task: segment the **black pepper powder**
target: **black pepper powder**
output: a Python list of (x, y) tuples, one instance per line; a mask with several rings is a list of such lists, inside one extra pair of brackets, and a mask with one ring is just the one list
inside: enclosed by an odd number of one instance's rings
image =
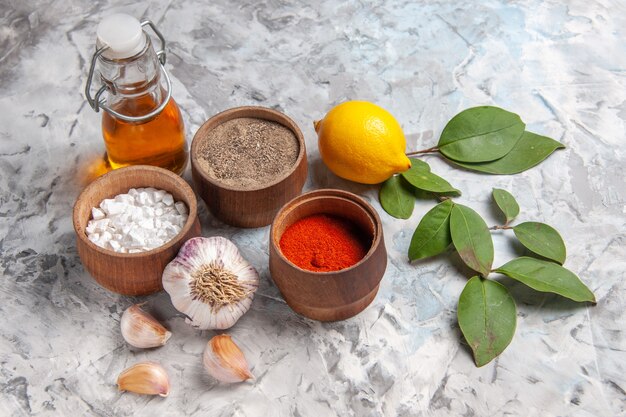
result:
[(292, 131), (279, 123), (255, 118), (238, 118), (224, 122), (209, 132), (200, 144), (198, 161), (201, 169), (211, 177), (227, 185), (237, 188), (252, 189), (261, 187), (278, 179), (294, 165), (297, 159), (299, 151), (299, 142)]

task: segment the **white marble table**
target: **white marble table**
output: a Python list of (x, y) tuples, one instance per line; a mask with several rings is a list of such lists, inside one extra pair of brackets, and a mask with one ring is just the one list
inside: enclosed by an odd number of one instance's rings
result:
[[(215, 1), (3, 1), (0, 5), (0, 253), (0, 416), (163, 416), (186, 415), (209, 416), (626, 416), (626, 305), (625, 166), (626, 72), (626, 6), (619, 0), (424, 1), (359, 2)], [(204, 374), (199, 358), (205, 343), (215, 333), (194, 331), (173, 310), (165, 293), (141, 299), (118, 296), (98, 287), (85, 271), (76, 253), (71, 218), (72, 203), (85, 184), (85, 170), (103, 151), (99, 118), (86, 103), (82, 93), (99, 19), (116, 11), (154, 20), (168, 39), (168, 68), (173, 76), (174, 95), (183, 110), (189, 140), (203, 121), (221, 110), (240, 105), (264, 105), (284, 111), (301, 126), (306, 139), (311, 170), (304, 190), (333, 187), (350, 190), (370, 200), (382, 216), (390, 263), (376, 300), (361, 315), (343, 322), (324, 324), (298, 317), (283, 302), (268, 273), (268, 228), (245, 230), (224, 226), (200, 204), (203, 235), (223, 235), (233, 239), (261, 274), (261, 285), (250, 311), (230, 332), (249, 358), (257, 381), (223, 386)], [(518, 307), (518, 330), (510, 346), (499, 358), (481, 369), (475, 367), (456, 323), (456, 302), (468, 275), (453, 255), (409, 265), (406, 254), (412, 231), (433, 202), (421, 200), (409, 221), (391, 219), (377, 203), (377, 187), (353, 184), (333, 176), (320, 161), (311, 121), (346, 99), (371, 100), (391, 111), (404, 126), (410, 151), (434, 145), (447, 120), (462, 109), (480, 104), (495, 104), (521, 114), (532, 130), (561, 141), (568, 146), (534, 169), (516, 176), (486, 176), (456, 169), (435, 156), (427, 156), (434, 170), (463, 191), (459, 202), (471, 205), (495, 225), (497, 215), (491, 208), (491, 187), (513, 190), (523, 209), (519, 219), (545, 221), (560, 230), (568, 246), (567, 264), (597, 294), (598, 306), (581, 305), (511, 284)], [(175, 334), (168, 344), (159, 350), (143, 351), (127, 347), (119, 332), (119, 315), (129, 304), (146, 299)], [(160, 360), (170, 372), (173, 390), (167, 399), (118, 393), (114, 382), (120, 370), (139, 360)], [(496, 266), (521, 251), (502, 234), (495, 233)]]

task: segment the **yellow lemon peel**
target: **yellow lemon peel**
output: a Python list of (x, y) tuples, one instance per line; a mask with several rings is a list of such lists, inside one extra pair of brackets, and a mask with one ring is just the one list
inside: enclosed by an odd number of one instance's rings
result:
[(376, 184), (384, 181), (393, 175), (408, 170), (411, 166), (411, 162), (405, 154), (406, 141), (400, 125), (392, 115), (384, 109), (372, 103), (363, 101), (347, 101), (332, 108), (321, 121), (314, 121), (314, 127), (318, 135), (318, 146), (323, 161), (332, 172), (341, 177), (353, 181), (366, 184)]

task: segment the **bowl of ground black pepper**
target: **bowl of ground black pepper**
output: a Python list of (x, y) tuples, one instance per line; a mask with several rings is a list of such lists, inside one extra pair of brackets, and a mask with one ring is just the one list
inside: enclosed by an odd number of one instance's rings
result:
[(279, 208), (292, 198), (300, 194), (307, 176), (307, 162), (304, 138), (297, 124), (284, 114), (268, 108), (247, 106), (227, 110), (214, 116), (204, 123), (194, 136), (191, 148), (192, 177), (197, 191), (215, 217), (230, 225), (249, 228), (265, 226), (270, 224)]
[(387, 255), (384, 242), (381, 220), (373, 207), (357, 195), (343, 190), (322, 189), (300, 195), (289, 202), (277, 213), (271, 227), (269, 247), (270, 256), (269, 265), (272, 278), (288, 305), (296, 312), (309, 318), (321, 321), (335, 321), (349, 318), (361, 312), (372, 302), (376, 295), (387, 264)]

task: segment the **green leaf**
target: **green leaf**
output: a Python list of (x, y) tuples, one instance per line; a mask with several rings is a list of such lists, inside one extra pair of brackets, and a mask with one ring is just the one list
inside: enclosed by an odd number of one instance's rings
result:
[(400, 176), (394, 175), (384, 182), (379, 192), (379, 196), (380, 202), (384, 210), (393, 217), (403, 219), (408, 219), (411, 215), (414, 209), (415, 199), (413, 188)]
[(524, 222), (514, 227), (513, 230), (517, 238), (526, 248), (539, 255), (559, 263), (564, 264), (566, 257), (566, 248), (563, 240), (557, 230), (546, 224), (538, 222)]
[(478, 272), (485, 277), (489, 274), (493, 262), (494, 254), (494, 247), (488, 227), (480, 215), (470, 208), (456, 203), (451, 210), (450, 223), (450, 230), (453, 243), (461, 258), (468, 266)]
[(489, 106), (481, 106), (464, 110), (452, 118), (445, 127), (441, 135), (438, 145), (439, 151), (448, 158), (458, 161), (475, 163), (476, 162), (492, 161), (501, 158), (511, 151), (524, 131), (525, 125), (517, 114), (512, 113), (497, 107)]
[(524, 133), (513, 149), (505, 156), (495, 161), (479, 163), (465, 163), (452, 160), (450, 161), (467, 169), (486, 173), (507, 175), (519, 173), (531, 168), (541, 162), (557, 149), (566, 147), (564, 145), (550, 138), (529, 132)]
[(480, 367), (488, 363), (501, 353), (508, 346), (512, 339), (516, 328), (516, 305), (507, 288), (495, 281), (485, 279), (475, 276), (468, 281), (459, 299), (457, 311), (458, 322), (462, 332), (473, 352), (476, 365)]
[(425, 171), (430, 172), (431, 170), (430, 165), (427, 163), (417, 158), (409, 158), (411, 162), (411, 169), (414, 170)]
[(554, 293), (573, 300), (579, 302), (587, 301), (595, 303), (595, 296), (581, 281), (574, 273), (559, 265), (552, 262), (540, 260), (528, 257), (521, 257), (515, 259), (496, 269), (495, 271), (521, 282), (538, 291)]
[(414, 192), (414, 194), (417, 199), (424, 200), (428, 200), (432, 201), (434, 197), (435, 199), (437, 195), (437, 194), (430, 192), (418, 189), (414, 187), (413, 186)]
[(507, 224), (515, 218), (519, 214), (520, 208), (513, 195), (506, 190), (494, 188), (492, 192), (493, 197), (496, 203), (505, 215)]
[(421, 190), (437, 193), (451, 193), (459, 195), (462, 193), (459, 190), (450, 185), (446, 180), (430, 172), (430, 166), (424, 162), (414, 158), (410, 158), (412, 163), (412, 167), (401, 174), (411, 185)]
[(411, 261), (436, 255), (444, 251), (452, 242), (450, 234), (450, 215), (453, 205), (452, 200), (445, 200), (437, 205), (423, 216), (412, 237), (408, 254)]

